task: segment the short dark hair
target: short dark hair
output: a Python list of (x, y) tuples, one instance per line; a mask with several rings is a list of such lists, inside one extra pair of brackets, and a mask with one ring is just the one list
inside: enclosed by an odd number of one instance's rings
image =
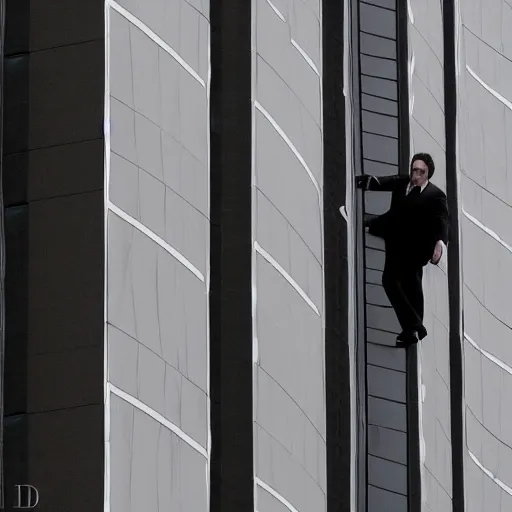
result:
[(428, 176), (429, 180), (433, 175), (435, 170), (435, 165), (433, 159), (430, 154), (426, 153), (418, 153), (413, 156), (411, 160), (410, 171), (412, 174), (413, 165), (415, 161), (420, 160), (424, 162), (427, 165), (428, 169)]

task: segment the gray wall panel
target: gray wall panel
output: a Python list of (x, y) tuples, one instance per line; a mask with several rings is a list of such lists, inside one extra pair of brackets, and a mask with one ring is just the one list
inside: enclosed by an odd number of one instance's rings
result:
[(375, 95), (379, 97), (388, 99), (397, 101), (397, 88), (396, 84), (392, 81), (387, 80), (370, 76), (361, 76), (361, 91), (364, 93)]
[(390, 351), (385, 349), (385, 346), (369, 343), (367, 347), (367, 360), (370, 365), (377, 365), (394, 370), (402, 371), (405, 366), (405, 354), (401, 351)]
[(269, 112), (304, 159), (317, 181), (321, 180), (322, 144), (322, 136), (320, 120), (311, 115), (294, 91), (266, 61), (258, 55), (256, 59), (256, 85), (257, 101)]
[(362, 31), (375, 35), (395, 39), (396, 37), (396, 15), (394, 11), (386, 9), (373, 5), (362, 2), (360, 5), (360, 26)]
[(392, 80), (396, 79), (396, 62), (390, 59), (370, 56), (366, 55), (361, 55), (361, 72), (366, 75), (387, 79)]
[(368, 481), (369, 485), (389, 490), (398, 494), (405, 496), (407, 495), (407, 466), (393, 462), (389, 460), (383, 459), (369, 455), (368, 458)]
[(406, 404), (390, 402), (380, 398), (369, 396), (368, 399), (368, 424), (401, 431), (406, 433), (407, 429)]
[[(439, 266), (427, 265), (424, 270), (423, 284), (425, 296), (425, 311), (424, 324), (429, 334), (418, 346), (419, 425), (422, 490), (422, 510), (447, 512), (452, 510), (452, 482), (450, 397), (450, 381), (448, 361), (449, 351), (449, 328), (447, 258), (445, 253)], [(444, 107), (443, 39), (442, 3), (429, 3), (411, 0), (409, 16), (409, 71), (410, 75), (409, 106), (411, 143), (410, 154), (425, 152), (432, 154), (436, 167), (432, 181), (446, 192), (445, 120)]]
[(375, 97), (368, 94), (362, 94), (361, 101), (362, 99), (362, 108), (368, 111), (374, 112), (391, 116), (398, 116), (398, 106), (396, 102), (382, 98)]
[(372, 160), (376, 160), (384, 163), (397, 165), (399, 160), (398, 153), (397, 140), (391, 137), (386, 137), (369, 133), (363, 133), (363, 151), (365, 158)]
[(253, 69), (254, 132), (253, 137), (253, 239), (255, 243), (253, 278), (255, 364), (254, 368), (255, 436), (254, 442), (257, 490), (255, 509), (261, 512), (287, 510), (286, 502), (297, 510), (326, 510), (325, 388), (323, 317), (324, 313), (322, 207), (323, 142), (321, 107), (321, 26), (319, 1), (283, 0), (253, 0), (253, 43), (255, 50)]
[[(439, 55), (435, 53), (428, 41), (425, 38), (425, 32), (420, 32), (418, 27), (410, 24), (409, 37), (409, 58), (412, 59), (412, 49), (414, 49), (415, 60), (414, 73), (413, 79), (417, 80), (422, 82), (432, 96), (436, 99), (441, 107), (444, 103), (442, 50)], [(434, 30), (435, 24), (431, 19), (429, 29)], [(419, 2), (415, 2), (413, 9), (416, 8)], [(439, 34), (439, 41), (442, 41), (442, 36)], [(436, 9), (440, 8), (436, 4)]]
[(465, 485), (468, 510), (509, 510), (512, 498), (510, 396), (512, 389), (512, 353), (510, 346), (512, 319), (509, 306), (510, 276), (512, 261), (510, 224), (512, 208), (510, 153), (512, 65), (510, 61), (509, 30), (505, 30), (505, 21), (510, 18), (511, 7), (506, 1), (494, 0), (487, 2), (462, 0), (461, 4), (460, 47), (459, 112), (460, 164), (463, 217), (461, 224), (463, 248), (465, 358), (466, 432)]
[(369, 453), (378, 457), (402, 464), (407, 464), (407, 436), (404, 432), (400, 432), (377, 426), (370, 426), (368, 430), (368, 447)]
[(360, 33), (360, 51), (364, 54), (376, 57), (379, 57), (391, 59), (396, 59), (396, 42), (374, 34), (364, 33)]
[(465, 494), (467, 510), (469, 512), (478, 512), (485, 510), (484, 505), (484, 481), (487, 477), (480, 468), (476, 466), (469, 456), (469, 455), (466, 456), (465, 473)]
[(258, 190), (256, 195), (257, 237), (258, 243), (275, 258), (284, 269), (297, 283), (313, 302), (317, 308), (321, 309), (323, 300), (322, 275), (322, 266), (298, 232), (290, 224), (285, 217), (267, 198), (263, 193)]
[[(255, 0), (256, 31), (254, 35), (258, 54), (263, 59), (270, 65), (289, 86), (319, 124), (321, 119), (321, 103), (320, 98), (321, 82), (318, 76), (307, 61), (292, 43), (289, 25), (292, 16), (288, 17), (286, 12), (281, 13), (287, 22), (283, 22), (266, 0)], [(295, 9), (306, 8), (303, 3), (290, 0), (290, 15)], [(316, 38), (320, 34), (319, 29)]]
[[(387, 346), (394, 347), (396, 344), (396, 334), (391, 332), (379, 331), (368, 326), (367, 331), (367, 341), (371, 343)], [(382, 280), (382, 272), (374, 272), (377, 274), (376, 279), (380, 284)], [(367, 274), (368, 278), (367, 279), (368, 283), (372, 277), (372, 271), (368, 271)]]
[[(204, 391), (207, 389), (206, 372), (206, 358), (204, 352), (206, 348), (206, 302), (204, 298), (203, 284), (188, 270), (184, 268), (166, 252), (130, 225), (112, 214), (110, 220), (109, 241), (111, 245), (108, 270), (109, 274), (109, 323), (137, 340), (183, 374)], [(151, 275), (155, 279), (147, 279)]]
[[(323, 436), (325, 433), (325, 417), (323, 363), (323, 349), (321, 325), (321, 318), (271, 265), (262, 257), (257, 255), (257, 274), (258, 306), (256, 322), (258, 341), (258, 357), (260, 366), (275, 380), (298, 405)], [(310, 368), (319, 368), (315, 373)], [(289, 361), (293, 356), (293, 366)]]
[[(279, 498), (290, 504), (297, 510), (326, 510), (326, 500), (325, 491), (303, 465), (299, 463), (295, 456), (291, 453), (276, 439), (258, 425), (255, 425), (255, 443), (256, 477), (265, 484), (270, 487)], [(260, 484), (258, 490), (262, 488)]]
[(373, 366), (370, 363), (367, 368), (367, 382), (368, 392), (370, 396), (392, 400), (396, 402), (406, 403), (405, 374), (403, 371), (399, 371)]
[(188, 510), (207, 510), (207, 487), (198, 485), (198, 474), (205, 478), (204, 458), (169, 430), (149, 416), (117, 397), (113, 397), (111, 413), (111, 456), (118, 466), (112, 474), (111, 512), (150, 510), (178, 510), (184, 507)]
[(378, 510), (382, 512), (407, 512), (407, 497), (402, 495), (381, 489), (373, 486), (369, 486), (368, 495), (368, 506), (369, 510)]
[(376, 113), (363, 111), (362, 120), (363, 126), (363, 130), (367, 132), (371, 132), (376, 134), (387, 135), (391, 137), (398, 137), (398, 127), (396, 123), (396, 119), (393, 117), (382, 115)]
[(139, 0), (119, 0), (119, 4), (149, 28), (187, 62), (202, 78), (206, 81), (209, 65), (208, 61), (209, 13), (209, 0), (182, 0), (178, 1), (154, 0), (143, 2)]
[(107, 17), (108, 50), (107, 111), (107, 209), (107, 331), (106, 403), (107, 431), (107, 491), (112, 511), (207, 510), (209, 439), (208, 324), (209, 210), (208, 85), (209, 26), (207, 1), (122, 0), (117, 4), (111, 1)]
[(294, 230), (298, 232), (318, 260), (321, 260), (322, 251), (321, 216), (319, 209), (319, 197), (314, 183), (297, 157), (267, 119), (260, 112), (256, 110), (256, 137), (255, 158), (256, 174), (255, 183), (258, 188), (288, 220)]
[[(267, 373), (261, 368), (257, 368), (255, 378), (256, 395), (257, 399), (255, 417), (256, 423), (275, 439), (279, 441), (289, 452), (294, 454), (298, 461), (318, 484), (322, 490), (326, 492), (325, 471), (325, 451), (321, 448), (325, 441), (324, 436), (318, 431), (317, 426), (313, 424), (299, 404), (290, 399), (290, 395)], [(300, 450), (295, 447), (302, 446)]]
[(267, 491), (260, 487), (257, 491), (257, 501), (259, 505), (259, 509), (266, 512), (289, 512), (289, 508), (284, 504)]

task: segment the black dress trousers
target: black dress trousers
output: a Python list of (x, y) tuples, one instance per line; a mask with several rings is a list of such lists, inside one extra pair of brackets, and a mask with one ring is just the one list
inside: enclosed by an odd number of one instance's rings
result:
[(387, 248), (386, 253), (386, 258), (382, 281), (383, 286), (390, 302), (397, 316), (399, 322), (403, 331), (407, 332), (418, 331), (421, 335), (424, 331), (423, 321), (424, 311), (424, 300), (422, 284), (423, 269), (421, 265), (416, 265), (412, 262), (404, 261), (404, 258), (399, 256), (395, 248)]
[(408, 232), (412, 235), (415, 231), (414, 220), (415, 216), (414, 204), (420, 193), (420, 187), (414, 187), (403, 200), (401, 211), (401, 217), (397, 231), (403, 235), (400, 240), (389, 239), (386, 244), (386, 257), (382, 283), (389, 300), (396, 314), (402, 330), (407, 332), (418, 331), (421, 338), (425, 331), (423, 324), (424, 308), (424, 298), (422, 286), (423, 266), (416, 257), (414, 244), (403, 234)]

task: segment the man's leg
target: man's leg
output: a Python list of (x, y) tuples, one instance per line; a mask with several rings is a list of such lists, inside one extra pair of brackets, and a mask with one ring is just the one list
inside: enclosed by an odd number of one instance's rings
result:
[(405, 273), (402, 283), (404, 292), (409, 302), (416, 313), (417, 317), (419, 338), (422, 339), (428, 334), (423, 324), (424, 310), (424, 297), (422, 285), (423, 269), (421, 266), (416, 268), (412, 268)]
[[(422, 304), (423, 296), (421, 286), (421, 279), (419, 282), (419, 295), (418, 292), (418, 284), (417, 273), (411, 268), (397, 262), (392, 259), (387, 257), (382, 280), (383, 285), (389, 300), (397, 316), (399, 322), (403, 331), (401, 337), (405, 334), (406, 336), (412, 337), (416, 331), (421, 336), (424, 330), (422, 323)], [(420, 308), (418, 312), (416, 308)]]

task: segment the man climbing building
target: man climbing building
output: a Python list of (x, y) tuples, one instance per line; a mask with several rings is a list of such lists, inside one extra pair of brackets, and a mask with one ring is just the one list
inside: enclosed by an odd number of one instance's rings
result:
[(358, 176), (356, 183), (358, 187), (366, 190), (385, 191), (392, 191), (390, 209), (382, 215), (366, 220), (365, 224), (370, 234), (384, 239), (386, 254), (382, 283), (389, 300), (396, 314), (402, 330), (397, 339), (397, 346), (405, 346), (416, 343), (427, 335), (427, 331), (423, 324), (424, 300), (422, 285), (423, 268), (429, 261), (435, 265), (439, 263), (448, 240), (448, 214), (446, 194), (430, 181), (434, 173), (435, 167), (432, 157), (426, 153), (418, 153), (412, 157), (409, 176), (397, 175), (381, 177), (366, 175)]

